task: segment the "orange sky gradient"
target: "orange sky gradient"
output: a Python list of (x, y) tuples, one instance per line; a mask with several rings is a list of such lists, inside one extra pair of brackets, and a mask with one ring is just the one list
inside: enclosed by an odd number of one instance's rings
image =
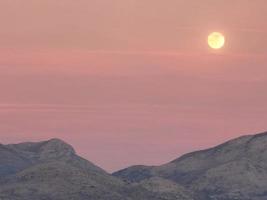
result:
[[(153, 0), (138, 1), (134, 0), (44, 0), (0, 0), (0, 67), (1, 71), (0, 86), (0, 143), (10, 143), (24, 141), (35, 141), (57, 137), (65, 140), (74, 146), (78, 153), (109, 171), (113, 171), (134, 164), (160, 164), (171, 160), (186, 152), (205, 148), (243, 134), (255, 133), (267, 130), (267, 95), (266, 91), (267, 77), (267, 0), (169, 0), (165, 1)], [(207, 35), (214, 31), (220, 31), (226, 36), (226, 46), (217, 51), (210, 49), (207, 44)]]

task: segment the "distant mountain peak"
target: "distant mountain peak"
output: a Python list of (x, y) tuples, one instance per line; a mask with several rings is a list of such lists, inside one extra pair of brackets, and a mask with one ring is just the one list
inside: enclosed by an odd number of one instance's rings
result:
[(40, 159), (49, 159), (66, 156), (70, 156), (75, 154), (75, 151), (73, 147), (62, 140), (55, 138), (54, 138), (44, 142), (43, 143), (40, 147)]
[[(216, 199), (221, 200), (231, 200), (235, 199), (240, 200), (266, 200), (267, 198), (266, 188), (267, 184), (267, 132), (263, 132), (255, 135), (247, 135), (236, 138), (214, 147), (207, 149), (186, 154), (170, 162), (160, 166), (150, 167), (130, 167), (115, 173), (114, 175), (126, 181), (135, 182), (143, 182), (158, 177), (172, 181), (183, 186), (194, 193), (196, 200), (212, 200)], [(138, 173), (138, 179), (135, 178)]]
[(72, 146), (61, 140), (56, 138), (40, 142), (31, 142), (7, 145), (0, 145), (0, 199), (25, 200), (37, 199), (66, 200), (74, 199), (81, 200), (85, 199), (114, 200), (160, 200), (164, 199), (169, 200), (255, 200), (267, 200), (267, 132), (258, 134), (242, 136), (228, 141), (220, 145), (204, 150), (193, 152), (180, 157), (173, 161), (160, 166), (134, 166), (115, 173), (112, 176), (90, 162), (76, 155)]
[(47, 146), (45, 147), (53, 149), (60, 151), (61, 150), (67, 150), (73, 153), (75, 153), (75, 151), (73, 147), (69, 144), (62, 140), (57, 138), (52, 138), (52, 139), (45, 141), (43, 146)]
[(65, 143), (65, 144), (67, 143), (63, 140), (58, 138), (52, 138), (46, 141), (48, 142), (61, 143)]
[(4, 145), (4, 147), (8, 148), (8, 149), (23, 155), (24, 154), (28, 155), (32, 153), (32, 157), (37, 157), (42, 160), (43, 159), (51, 159), (63, 157), (70, 156), (75, 154), (75, 151), (73, 147), (62, 140), (60, 139), (54, 138), (49, 140), (41, 142), (27, 142), (15, 144)]

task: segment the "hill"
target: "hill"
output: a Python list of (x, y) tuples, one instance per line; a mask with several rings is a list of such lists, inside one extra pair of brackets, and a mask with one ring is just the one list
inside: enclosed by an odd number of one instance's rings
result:
[(194, 199), (199, 200), (256, 200), (267, 200), (267, 133), (260, 133), (262, 134), (244, 136), (227, 142), (216, 147), (187, 154), (168, 163), (160, 166), (134, 166), (114, 173), (114, 176), (118, 177), (125, 181), (133, 183), (141, 183), (152, 178), (160, 178), (164, 180), (171, 181), (183, 187), (188, 191), (193, 193)]
[[(72, 147), (59, 139), (52, 139), (52, 140), (35, 143), (26, 143), (7, 145), (0, 145), (0, 199), (3, 200), (153, 200), (160, 200), (168, 194), (168, 200), (193, 200), (186, 192), (185, 189), (179, 188), (172, 194), (163, 188), (169, 183), (164, 185), (160, 182), (155, 180), (147, 180), (140, 184), (132, 184), (126, 183), (118, 178), (111, 175), (106, 172), (92, 163), (78, 156)], [(153, 189), (156, 185), (163, 189), (157, 190)]]

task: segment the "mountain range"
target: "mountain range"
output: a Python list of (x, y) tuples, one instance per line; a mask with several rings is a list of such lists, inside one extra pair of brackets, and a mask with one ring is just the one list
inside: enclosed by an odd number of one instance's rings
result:
[(78, 156), (72, 146), (59, 139), (53, 139), (35, 143), (29, 142), (17, 144), (0, 145), (0, 200), (267, 200), (267, 133), (243, 136), (229, 141), (218, 146), (208, 149), (194, 152), (186, 154), (168, 163), (158, 166), (133, 166), (119, 171), (112, 174), (106, 172), (91, 162)]

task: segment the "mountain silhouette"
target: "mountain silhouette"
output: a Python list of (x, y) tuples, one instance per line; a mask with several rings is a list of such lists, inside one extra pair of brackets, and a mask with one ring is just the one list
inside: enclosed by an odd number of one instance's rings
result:
[[(150, 200), (160, 200), (164, 192), (156, 192), (152, 190), (145, 183), (141, 184), (127, 184), (118, 178), (111, 175), (106, 172), (92, 163), (78, 156), (72, 147), (61, 140), (57, 139), (52, 139), (48, 141), (33, 143), (29, 142), (25, 143), (6, 145), (0, 145), (0, 199), (3, 200), (88, 200)], [(191, 197), (186, 194), (184, 190), (178, 188), (175, 192), (175, 196), (169, 196), (171, 200), (178, 199), (175, 197), (191, 200)]]
[(0, 200), (267, 200), (267, 133), (260, 133), (262, 134), (244, 136), (234, 139), (215, 147), (186, 154), (170, 162), (160, 166), (133, 166), (114, 173), (110, 174), (92, 163), (78, 156), (70, 145), (59, 139), (53, 139), (46, 141), (33, 143), (31, 142), (16, 144), (0, 145)]
[(163, 179), (172, 181), (182, 186), (193, 193), (193, 198), (197, 200), (231, 200), (235, 199), (240, 200), (267, 200), (267, 133), (260, 133), (262, 134), (244, 136), (227, 142), (216, 147), (187, 154), (168, 163), (160, 166), (134, 166), (114, 173), (113, 175), (129, 182), (141, 182), (152, 178), (159, 177)]

